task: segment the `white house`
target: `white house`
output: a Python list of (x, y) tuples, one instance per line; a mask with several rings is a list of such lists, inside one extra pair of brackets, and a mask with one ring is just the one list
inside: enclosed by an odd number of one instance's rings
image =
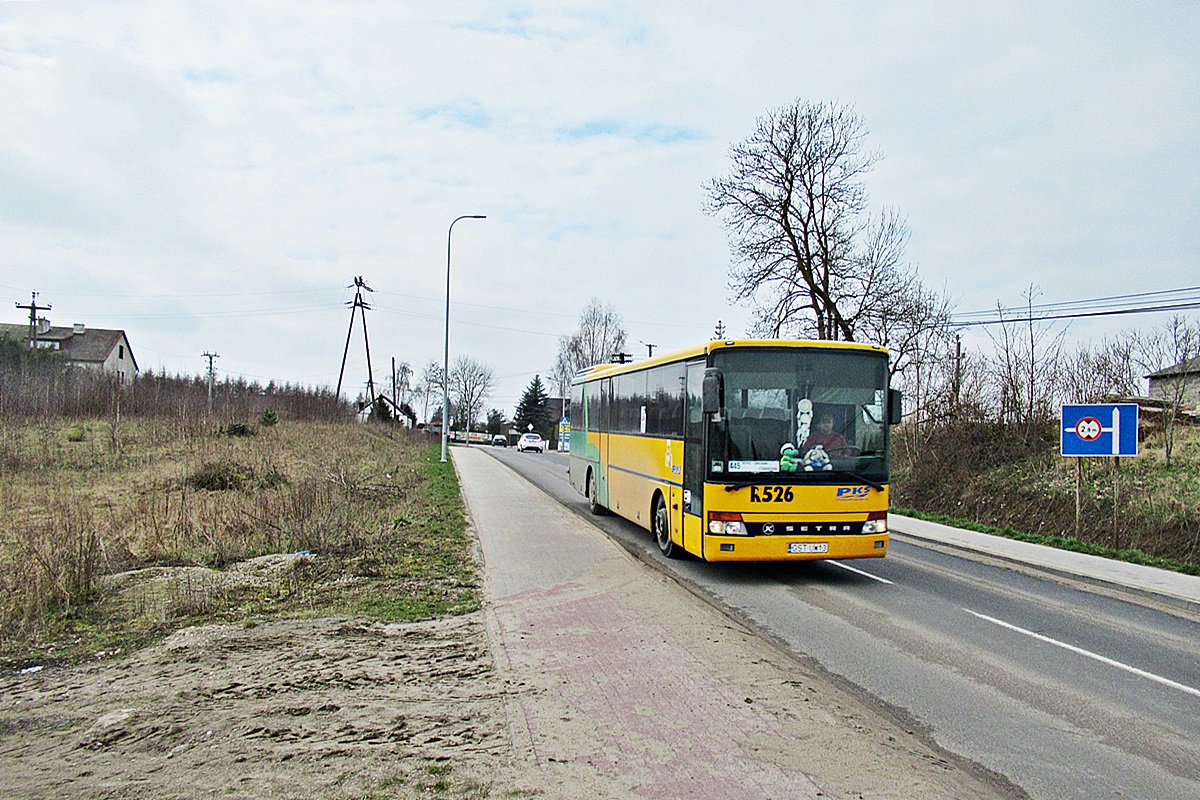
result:
[[(37, 347), (61, 351), (67, 363), (116, 374), (120, 383), (127, 383), (137, 374), (138, 367), (124, 330), (88, 329), (81, 322), (69, 327), (52, 327), (46, 319), (39, 319), (33, 337)], [(0, 336), (28, 341), (30, 337), (30, 325), (0, 323)]]
[(1200, 406), (1200, 357), (1186, 360), (1148, 375), (1150, 396), (1168, 401), (1172, 403), (1178, 402), (1184, 408)]

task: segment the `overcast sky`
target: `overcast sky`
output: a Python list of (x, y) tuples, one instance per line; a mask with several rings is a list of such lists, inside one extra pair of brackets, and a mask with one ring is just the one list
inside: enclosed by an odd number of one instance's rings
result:
[[(532, 375), (550, 373), (558, 346), (592, 296), (611, 304), (626, 324), (632, 353), (687, 346), (709, 338), (720, 319), (734, 336), (745, 332), (750, 312), (728, 303), (729, 250), (720, 220), (704, 214), (704, 182), (728, 172), (728, 147), (750, 135), (759, 114), (797, 99), (853, 105), (884, 158), (868, 177), (871, 206), (899, 208), (912, 231), (907, 254), (931, 288), (948, 293), (960, 312), (1020, 304), (1032, 284), (1046, 302), (1200, 285), (1200, 2), (700, 2), (288, 2), (271, 3), (3, 3), (0, 12), (0, 322), (20, 322), (34, 290), (53, 324), (125, 329), (141, 368), (199, 375), (214, 351), (219, 374), (332, 386), (337, 382), (357, 274), (373, 288), (367, 320), (377, 381), (386, 378), (392, 356), (417, 368), (442, 357), (447, 227), (460, 214), (487, 214), (454, 227), (450, 358), (463, 353), (494, 368), (498, 386), (489, 404), (510, 414)], [(1071, 342), (1165, 321), (1149, 315), (1072, 324)], [(352, 397), (367, 380), (360, 326), (356, 321), (344, 392)]]

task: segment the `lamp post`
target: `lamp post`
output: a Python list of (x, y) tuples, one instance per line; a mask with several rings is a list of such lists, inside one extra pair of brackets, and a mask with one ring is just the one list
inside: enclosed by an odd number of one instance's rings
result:
[(486, 215), (463, 215), (454, 219), (449, 226), (447, 237), (446, 295), (443, 377), (443, 408), (441, 446), (441, 462), (447, 462), (447, 451), (450, 405), (449, 399), (448, 348), (449, 338), (451, 254), (451, 237), (454, 225), (459, 221), (465, 219), (485, 219)]

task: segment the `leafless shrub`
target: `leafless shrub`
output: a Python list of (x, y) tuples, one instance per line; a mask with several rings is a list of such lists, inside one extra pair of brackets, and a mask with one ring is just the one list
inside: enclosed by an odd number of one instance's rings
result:
[[(90, 618), (123, 620), (120, 624), (155, 627), (170, 619), (206, 614), (235, 605), (271, 603), (275, 593), (289, 594), (311, 572), (367, 552), (373, 558), (397, 536), (397, 519), (423, 520), (428, 513), (421, 443), (397, 434), (393, 439), (374, 435), (363, 426), (281, 424), (269, 434), (247, 439), (219, 436), (217, 424), (181, 417), (122, 420), (123, 452), (114, 456), (107, 443), (109, 420), (82, 422), (88, 432), (83, 443), (66, 442), (67, 425), (18, 423), (0, 416), (0, 449), (14, 468), (0, 489), (0, 609), (0, 646), (9, 647), (23, 639), (62, 631), (85, 607)], [(233, 576), (247, 560), (273, 556), (291, 560), (299, 550), (314, 554), (308, 565), (246, 583)], [(81, 487), (56, 493), (52, 504), (40, 499), (48, 485)], [(122, 580), (126, 573), (149, 577)], [(282, 463), (294, 477), (283, 475)]]
[[(1064, 331), (1055, 332), (1051, 326), (1033, 319), (1032, 306), (1040, 290), (1031, 286), (1026, 293), (1028, 316), (1023, 321), (1002, 323), (989, 333), (995, 347), (995, 383), (999, 390), (999, 418), (1001, 422), (1018, 424), (1031, 428), (1054, 417), (1061, 370)], [(1004, 309), (998, 307), (1000, 318), (1004, 318)]]
[(88, 602), (93, 596), (98, 579), (105, 569), (108, 558), (102, 531), (90, 504), (75, 496), (67, 495), (52, 505), (43, 518), (33, 521), (13, 544), (13, 562), (4, 589), (6, 610), (13, 620), (30, 620), (55, 610), (67, 614)]

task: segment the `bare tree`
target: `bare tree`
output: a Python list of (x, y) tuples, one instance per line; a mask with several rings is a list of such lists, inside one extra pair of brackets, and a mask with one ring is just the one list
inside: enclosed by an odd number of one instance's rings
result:
[[(989, 332), (996, 350), (995, 372), (1000, 392), (998, 400), (1000, 421), (1025, 425), (1030, 433), (1036, 423), (1053, 418), (1055, 401), (1060, 397), (1059, 379), (1061, 372), (1062, 348), (1065, 331), (1054, 332), (1051, 327), (1037, 320), (1032, 313), (1033, 302), (1041, 292), (1032, 285), (1025, 293), (1028, 314), (1022, 321), (1001, 322), (996, 333)], [(999, 317), (1004, 320), (1004, 309), (998, 306)]]
[(1137, 337), (1124, 333), (1111, 340), (1105, 339), (1096, 347), (1082, 346), (1063, 360), (1064, 397), (1068, 402), (1085, 403), (1097, 402), (1106, 396), (1131, 396), (1139, 393), (1141, 379), (1133, 357)]
[(626, 344), (626, 334), (620, 319), (611, 304), (602, 304), (598, 298), (592, 298), (581, 314), (577, 331), (569, 336), (561, 336), (554, 374), (554, 381), (561, 396), (565, 397), (569, 391), (571, 379), (577, 371), (594, 365), (611, 361), (614, 355), (621, 352)]
[(494, 374), (492, 369), (466, 356), (459, 356), (450, 368), (449, 381), (454, 425), (468, 431), (480, 415), (494, 386)]
[[(866, 127), (849, 108), (798, 101), (760, 117), (753, 135), (730, 149), (732, 168), (729, 177), (713, 179), (707, 186), (709, 213), (723, 217), (736, 263), (729, 282), (737, 300), (752, 302), (756, 316), (755, 333), (775, 337), (788, 335), (882, 343), (893, 352), (892, 372), (904, 371), (922, 349), (927, 353), (948, 341), (949, 302), (923, 287), (915, 269), (903, 264), (908, 232), (902, 215), (889, 208), (873, 218), (868, 212), (863, 178), (881, 156), (865, 149)], [(931, 335), (943, 341), (923, 341)]]
[[(436, 361), (430, 360), (423, 369), (421, 380), (420, 393), (422, 397), (423, 407), (422, 418), (427, 421), (431, 420), (430, 413), (430, 404), (442, 398), (445, 390), (442, 365)], [(440, 410), (441, 404), (436, 407)]]
[[(1136, 335), (1132, 352), (1134, 360), (1147, 376), (1153, 373), (1162, 372), (1176, 366), (1185, 367), (1200, 356), (1200, 326), (1176, 315), (1160, 328), (1148, 333)], [(1190, 383), (1184, 374), (1161, 375), (1154, 393), (1168, 404), (1163, 422), (1164, 453), (1166, 464), (1170, 466), (1175, 440), (1175, 421), (1189, 394)]]
[(412, 389), (411, 384), (411, 380), (413, 373), (413, 368), (407, 361), (402, 361), (395, 364), (395, 370), (391, 377), (392, 389), (398, 405), (402, 405), (408, 403), (408, 396)]

